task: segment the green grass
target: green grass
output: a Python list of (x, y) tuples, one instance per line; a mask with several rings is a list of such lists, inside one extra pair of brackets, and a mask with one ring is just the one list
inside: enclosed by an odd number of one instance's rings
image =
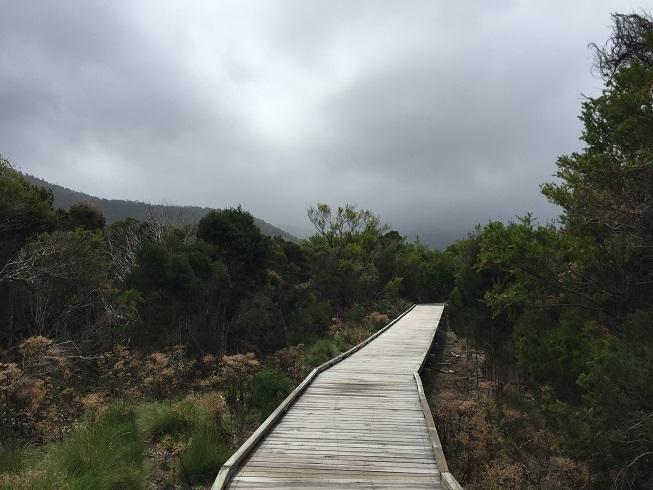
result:
[(33, 464), (37, 460), (39, 455), (37, 450), (31, 446), (25, 445), (16, 446), (12, 445), (0, 445), (0, 474), (17, 474)]
[(0, 446), (0, 475), (11, 475), (9, 486), (0, 481), (0, 490), (19, 488), (32, 490), (54, 488), (69, 490), (124, 490), (145, 488), (149, 475), (149, 469), (145, 463), (146, 444), (166, 434), (172, 435), (176, 440), (186, 443), (186, 447), (179, 456), (175, 475), (186, 483), (209, 484), (232, 452), (221, 427), (211, 414), (190, 401), (140, 403), (136, 405), (119, 402), (111, 405), (98, 420), (86, 419), (60, 442), (51, 444), (38, 451), (28, 447)]
[(43, 457), (43, 451), (33, 446), (27, 445), (14, 446), (4, 445), (0, 445), (0, 490), (44, 490), (57, 487), (57, 483), (52, 479), (46, 478), (43, 471), (36, 471), (28, 472), (32, 468), (36, 468)]
[(155, 439), (165, 434), (175, 435), (176, 436), (188, 432), (192, 424), (188, 416), (176, 409), (171, 403), (156, 402), (140, 405), (135, 409), (136, 423), (139, 433), (142, 438), (146, 439), (151, 437)]
[(156, 438), (165, 434), (169, 434), (181, 440), (187, 440), (188, 444), (179, 457), (176, 473), (182, 477), (187, 483), (207, 483), (216, 476), (221, 466), (231, 454), (232, 450), (224, 441), (225, 437), (219, 426), (209, 413), (188, 401), (174, 402), (157, 402), (140, 405), (135, 409), (135, 419), (138, 432), (143, 439)]
[(205, 481), (215, 477), (223, 463), (228, 459), (232, 452), (232, 450), (224, 441), (218, 429), (215, 424), (200, 424), (194, 428), (187, 447), (181, 454), (179, 460), (178, 471), (189, 484)]
[(146, 475), (143, 460), (144, 445), (136, 426), (133, 410), (128, 405), (116, 404), (110, 408), (102, 418), (95, 422), (87, 421), (76, 429), (60, 443), (52, 445), (47, 452), (46, 467), (48, 475), (65, 482), (65, 488), (72, 490), (92, 488), (100, 490), (105, 489), (137, 489), (143, 487)]

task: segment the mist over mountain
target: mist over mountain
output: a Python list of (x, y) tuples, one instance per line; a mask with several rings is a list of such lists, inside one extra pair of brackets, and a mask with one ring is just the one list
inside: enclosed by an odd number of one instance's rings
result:
[[(54, 205), (59, 208), (66, 209), (72, 205), (81, 201), (89, 202), (102, 209), (108, 224), (130, 217), (139, 220), (145, 220), (154, 216), (161, 221), (196, 223), (213, 208), (189, 205), (176, 205), (164, 203), (154, 204), (134, 200), (108, 199), (95, 196), (52, 183), (32, 175), (24, 174), (29, 181), (35, 184), (52, 190), (54, 197)], [(399, 226), (397, 230), (411, 241), (416, 241), (433, 248), (443, 249), (460, 239), (465, 238), (466, 233), (460, 230), (432, 231), (426, 231), (408, 226), (403, 227)], [(279, 236), (291, 241), (297, 242), (310, 236), (315, 233), (315, 229), (307, 222), (305, 226), (285, 223), (279, 227), (271, 224), (259, 218), (254, 217), (256, 224), (266, 236)]]
[[(108, 224), (128, 218), (133, 218), (141, 221), (155, 216), (162, 221), (196, 223), (211, 210), (211, 208), (196, 206), (184, 206), (168, 204), (152, 204), (138, 201), (114, 199), (106, 199), (94, 196), (58, 185), (28, 174), (23, 174), (32, 183), (50, 189), (54, 196), (54, 205), (59, 208), (67, 209), (72, 205), (81, 201), (92, 203), (101, 209), (106, 219)], [(287, 240), (296, 242), (300, 240), (297, 237), (261, 219), (254, 217), (255, 222), (263, 234), (270, 236), (280, 236)]]

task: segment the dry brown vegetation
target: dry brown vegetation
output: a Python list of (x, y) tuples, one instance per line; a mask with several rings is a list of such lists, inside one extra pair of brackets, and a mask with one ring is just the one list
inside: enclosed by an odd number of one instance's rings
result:
[[(221, 445), (202, 448), (203, 454), (217, 451), (225, 456), (247, 438), (266, 414), (255, 406), (253, 382), (258, 373), (272, 369), (290, 386), (299, 383), (322, 355), (333, 356), (366, 338), (389, 320), (386, 315), (374, 312), (359, 321), (337, 322), (327, 336), (308, 346), (301, 344), (279, 350), (262, 361), (252, 353), (217, 356), (209, 353), (193, 358), (182, 345), (148, 353), (118, 344), (106, 352), (91, 356), (80, 356), (72, 342), (59, 343), (42, 336), (29, 337), (13, 350), (0, 353), (0, 442), (8, 448), (17, 440), (30, 442), (34, 447), (48, 448), (63, 443), (80, 430), (93, 430), (116, 411), (116, 401), (121, 399), (127, 408), (118, 408), (123, 424), (135, 419), (138, 434), (146, 442), (141, 452), (151, 488), (180, 488), (192, 481), (194, 487), (201, 488), (201, 480), (188, 479), (180, 465), (185, 455), (192, 450), (191, 441), (201, 436), (180, 436), (184, 432), (210, 429)], [(2, 476), (0, 488), (37, 488), (51, 476), (46, 467), (31, 464)]]
[(38, 335), (24, 340), (17, 350), (0, 353), (0, 415), (2, 422), (1, 435), (4, 441), (10, 437), (9, 431), (20, 432), (22, 436), (43, 441), (58, 439), (67, 428), (61, 421), (71, 422), (85, 412), (96, 413), (107, 405), (109, 400), (116, 397), (133, 400), (161, 400), (217, 386), (228, 386), (238, 378), (239, 356), (245, 358), (247, 366), (259, 364), (253, 355), (225, 356), (220, 366), (204, 376), (202, 371), (194, 368), (198, 362), (186, 356), (183, 346), (176, 346), (162, 352), (154, 352), (146, 355), (119, 345), (109, 351), (94, 357), (77, 356), (69, 343), (58, 344), (53, 340)]
[(431, 399), (431, 406), (450, 470), (463, 486), (468, 490), (505, 489), (584, 489), (595, 488), (587, 466), (562, 456), (558, 450), (556, 438), (541, 418), (533, 399), (517, 385), (505, 385), (500, 401), (496, 396), (496, 388), (493, 382), (484, 378), (482, 371), (484, 354), (470, 349), (452, 331), (440, 335), (443, 350), (441, 360), (429, 368), (434, 372)]

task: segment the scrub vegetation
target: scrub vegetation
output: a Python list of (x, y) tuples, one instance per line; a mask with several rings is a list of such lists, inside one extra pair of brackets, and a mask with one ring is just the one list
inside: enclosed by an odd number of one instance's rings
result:
[[(647, 14), (614, 16), (613, 35), (604, 47), (595, 46), (596, 66), (606, 85), (601, 95), (583, 102), (584, 150), (559, 158), (557, 180), (542, 185), (542, 194), (563, 209), (559, 223), (539, 224), (529, 215), (510, 223), (490, 222), (441, 252), (409, 241), (383, 224), (373, 212), (347, 205), (333, 209), (322, 203), (307, 210), (316, 234), (300, 243), (263, 235), (251, 215), (240, 207), (205, 212), (196, 224), (171, 216), (111, 221), (91, 202), (79, 202), (60, 210), (53, 205), (53, 193), (29, 181), (2, 158), (0, 168), (0, 488), (208, 488), (221, 465), (312, 368), (365, 339), (414, 302), (448, 302), (448, 323), (458, 343), (453, 357), (468, 359), (449, 397), (433, 405), (454, 474), (470, 488), (653, 488), (653, 61), (653, 22)], [(436, 383), (458, 373), (444, 368)]]
[(383, 225), (375, 214), (349, 205), (334, 209), (322, 204), (308, 210), (318, 232), (300, 244), (262, 234), (251, 215), (239, 207), (209, 212), (197, 223), (126, 219), (108, 225), (100, 209), (85, 201), (64, 210), (54, 208), (51, 192), (27, 181), (7, 160), (0, 162), (1, 213), (0, 266), (0, 416), (0, 484), (5, 488), (33, 488), (53, 486), (64, 488), (167, 488), (210, 485), (223, 462), (313, 368), (368, 337), (414, 301), (443, 301), (453, 285), (454, 255), (409, 242)]
[(475, 361), (481, 358), (480, 372), (460, 377), (457, 396), (437, 408), (458, 475), (468, 488), (490, 488), (493, 478), (498, 488), (653, 488), (653, 220), (653, 19), (645, 14), (633, 15), (615, 15), (612, 35), (605, 46), (594, 46), (597, 70), (606, 83), (600, 96), (585, 99), (580, 118), (584, 124), (582, 151), (559, 158), (556, 181), (542, 185), (542, 193), (564, 210), (559, 223), (539, 225), (529, 215), (510, 223), (493, 222), (474, 230), (467, 239), (455, 244), (457, 266), (448, 309), (450, 325), (466, 347), (455, 350)]

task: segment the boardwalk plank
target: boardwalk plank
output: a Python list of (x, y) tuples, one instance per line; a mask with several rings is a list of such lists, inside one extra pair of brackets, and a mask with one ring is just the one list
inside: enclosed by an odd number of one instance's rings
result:
[(293, 489), (347, 488), (376, 489), (391, 488), (440, 489), (440, 478), (413, 374), (421, 366), (444, 308), (440, 305), (418, 305), (379, 336), (356, 352), (318, 375), (280, 420), (254, 448), (232, 477), (228, 489), (288, 488)]

